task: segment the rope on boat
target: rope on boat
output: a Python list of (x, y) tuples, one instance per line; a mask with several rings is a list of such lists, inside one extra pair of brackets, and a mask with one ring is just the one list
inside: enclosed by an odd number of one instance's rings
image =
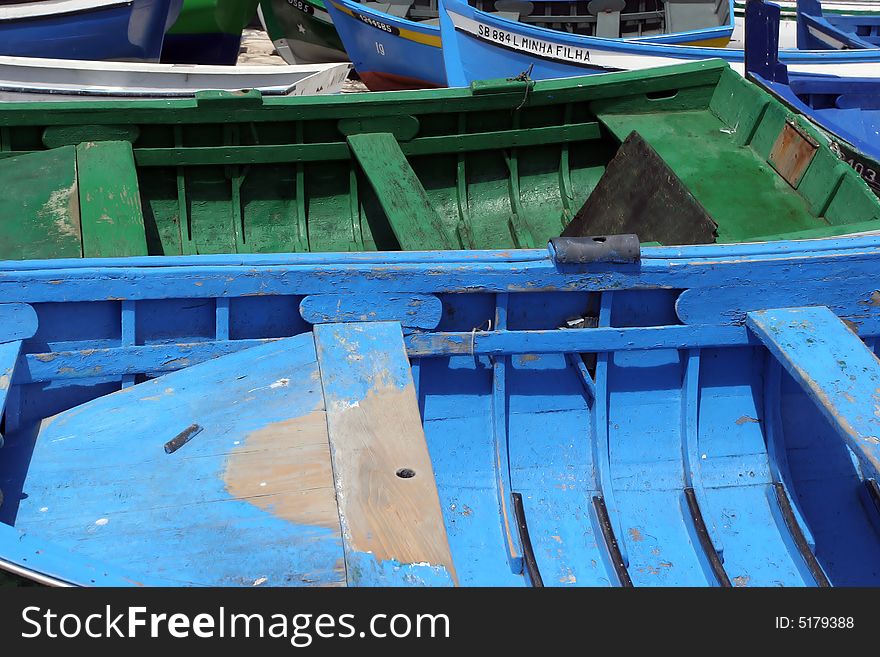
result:
[(478, 366), (477, 359), (475, 352), (475, 336), (477, 331), (482, 332), (487, 331), (487, 332), (492, 330), (492, 320), (490, 319), (484, 324), (488, 324), (488, 328), (484, 329), (482, 324), (478, 327), (472, 328), (471, 333), (470, 355), (472, 356), (474, 362), (475, 368)]
[(519, 106), (513, 111), (518, 111), (526, 104), (533, 81), (530, 76), (533, 69), (534, 63), (531, 63), (527, 69), (516, 76), (507, 80), (510, 81), (525, 82), (526, 86), (523, 99)]

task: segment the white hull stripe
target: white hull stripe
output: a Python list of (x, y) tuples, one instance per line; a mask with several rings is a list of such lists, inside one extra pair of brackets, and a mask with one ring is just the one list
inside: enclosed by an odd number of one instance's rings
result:
[(15, 5), (8, 5), (0, 6), (0, 21), (8, 21), (34, 18), (46, 18), (54, 16), (91, 11), (109, 8), (130, 6), (134, 0), (42, 0), (44, 1)]

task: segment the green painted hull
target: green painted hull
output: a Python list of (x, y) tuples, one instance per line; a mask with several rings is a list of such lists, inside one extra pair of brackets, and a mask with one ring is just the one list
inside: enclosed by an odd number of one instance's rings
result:
[[(212, 253), (521, 248), (540, 247), (563, 230), (593, 191), (621, 142), (635, 130), (652, 146), (716, 222), (718, 243), (832, 235), (880, 228), (880, 203), (857, 174), (832, 154), (818, 131), (720, 62), (712, 61), (654, 70), (533, 83), (502, 81), (478, 83), (473, 88), (288, 99), (209, 92), (194, 100), (0, 105), (0, 183), (7, 192), (0, 199), (0, 255), (2, 259)], [(792, 147), (808, 146), (810, 160), (787, 157)]]
[(183, 7), (177, 20), (167, 33), (173, 35), (182, 35), (213, 34), (218, 33), (232, 35), (240, 35), (243, 30), (254, 16), (260, 0), (185, 0)]
[(267, 32), (275, 44), (278, 51), (288, 62), (300, 64), (315, 63), (344, 62), (349, 60), (335, 27), (321, 0), (264, 0), (261, 4), (262, 15)]

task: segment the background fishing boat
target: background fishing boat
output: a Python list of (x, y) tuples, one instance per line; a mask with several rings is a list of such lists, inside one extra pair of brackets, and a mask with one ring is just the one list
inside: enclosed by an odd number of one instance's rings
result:
[(880, 272), (879, 238), (639, 249), (636, 236), (607, 236), (607, 241), (559, 239), (547, 251), (208, 257), (2, 264), (0, 362), (11, 383), (0, 394), (5, 411), (0, 467), (0, 564), (50, 583), (92, 585), (361, 586), (380, 585), (587, 586), (876, 586), (880, 581), (880, 470), (873, 393), (880, 382), (880, 365), (872, 352), (880, 329), (880, 310), (873, 301)]
[[(742, 49), (726, 48), (706, 48), (682, 45), (655, 44), (632, 40), (618, 40), (579, 36), (531, 26), (480, 11), (458, 0), (444, 0), (445, 11), (441, 14), (441, 30), (445, 34), (443, 52), (448, 84), (452, 86), (462, 86), (481, 79), (516, 76), (527, 71), (532, 79), (550, 79), (619, 70), (640, 70), (662, 65), (717, 57), (729, 62), (734, 69), (743, 74), (744, 53)], [(880, 62), (880, 49), (874, 48), (840, 50), (781, 50), (779, 57), (792, 71), (825, 74), (840, 73), (843, 66), (876, 68)]]
[(846, 14), (829, 13), (826, 17), (818, 0), (797, 0), (797, 42), (800, 49), (834, 50), (868, 48), (877, 48), (880, 44), (880, 15)]
[(787, 67), (779, 62), (774, 28), (779, 22), (779, 9), (776, 5), (754, 3), (747, 8), (750, 29), (746, 64), (749, 78), (762, 85), (788, 107), (807, 117), (827, 132), (833, 150), (860, 174), (876, 193), (880, 195), (880, 66), (864, 72), (872, 77), (816, 75), (789, 72)]
[(255, 16), (259, 0), (185, 0), (178, 18), (166, 34), (162, 50), (162, 62), (173, 63), (234, 65), (238, 56), (241, 42), (242, 31)]
[[(404, 0), (387, 3), (360, 3), (353, 0), (326, 0), (329, 12), (356, 71), (371, 90), (423, 88), (448, 86), (442, 60), (440, 32), (433, 4), (426, 7)], [(635, 38), (654, 43), (690, 43), (724, 46), (732, 33), (732, 5), (716, 1), (665, 2), (612, 0), (595, 0), (583, 12), (583, 3), (511, 0), (493, 0), (477, 4), (498, 16), (582, 35), (598, 34), (610, 38)]]
[[(845, 2), (822, 0), (821, 7), (823, 14), (831, 16), (841, 14), (856, 16), (880, 16), (880, 3), (876, 0), (853, 0)], [(779, 37), (779, 47), (785, 49), (797, 48), (797, 0), (778, 0), (775, 4), (779, 5), (781, 9)], [(748, 0), (734, 0), (735, 24), (734, 30), (731, 40), (731, 45), (744, 48), (745, 38), (745, 8)]]
[(340, 91), (350, 68), (348, 64), (320, 64), (293, 66), (254, 66), (238, 67), (109, 62), (88, 62), (31, 58), (0, 57), (0, 100), (16, 102), (29, 101), (77, 101), (144, 98), (174, 98), (193, 97), (200, 91), (223, 91), (239, 93), (247, 89), (256, 89), (264, 96), (293, 96), (336, 93)]
[(258, 10), (263, 27), (275, 45), (277, 52), (289, 63), (332, 62), (350, 61), (341, 41), (323, 0), (267, 0), (261, 2)]
[(409, 18), (412, 5), (408, 0), (387, 4), (370, 3), (364, 4), (347, 0), (325, 0), (326, 6), (345, 49), (359, 77), (371, 91), (435, 88), (447, 86), (441, 46), (440, 29), (430, 20), (413, 20)]
[(27, 0), (23, 2), (0, 4), (0, 55), (88, 60), (158, 61), (161, 53), (164, 36), (179, 14), (183, 0)]
[[(248, 94), (202, 94), (191, 100), (17, 104), (0, 105), (0, 180), (7, 192), (0, 200), (0, 256), (5, 259), (250, 252), (340, 251), (539, 247), (565, 230), (583, 234), (636, 231), (647, 241), (671, 244), (757, 240), (792, 235), (815, 237), (878, 229), (880, 203), (860, 178), (831, 152), (816, 129), (717, 60), (652, 71), (537, 83), (501, 80), (464, 89), (287, 99)], [(583, 207), (594, 194), (603, 199), (607, 223), (584, 222)]]

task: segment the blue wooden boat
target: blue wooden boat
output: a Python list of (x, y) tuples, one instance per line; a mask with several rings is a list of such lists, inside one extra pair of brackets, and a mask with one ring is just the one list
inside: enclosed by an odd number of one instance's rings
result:
[[(831, 15), (872, 16), (880, 15), (880, 3), (876, 0), (821, 0), (821, 11), (826, 17)], [(781, 9), (781, 16), (779, 40), (780, 48), (798, 48), (798, 39), (797, 0), (775, 0)], [(731, 41), (739, 43), (743, 48), (744, 40), (744, 25), (746, 0), (734, 0), (735, 26)]]
[(183, 4), (182, 0), (4, 0), (0, 4), (0, 55), (85, 60), (159, 61), (165, 33), (175, 21)]
[(880, 329), (880, 236), (742, 245), (639, 248), (637, 236), (553, 239), (548, 250), (206, 257), (0, 262), (0, 353), (5, 446), (0, 450), (0, 563), (5, 568), (56, 584), (636, 586), (813, 586), (880, 585), (880, 425), (875, 411), (880, 365), (874, 354)]
[(777, 37), (780, 9), (775, 4), (749, 3), (746, 13), (748, 38), (746, 64), (749, 78), (760, 84), (789, 107), (809, 118), (829, 134), (832, 149), (861, 175), (876, 193), (880, 196), (880, 66), (864, 72), (871, 76), (821, 75), (793, 72), (778, 60)]
[[(325, 0), (325, 4), (347, 53), (361, 80), (373, 91), (446, 87), (439, 26), (430, 22), (407, 19), (411, 3), (396, 4), (364, 3), (348, 0)], [(377, 10), (375, 5), (398, 13), (395, 14)]]
[[(744, 54), (742, 49), (647, 43), (640, 40), (617, 40), (575, 35), (528, 25), (481, 11), (459, 0), (442, 0), (441, 23), (444, 62), (449, 86), (464, 86), (476, 80), (515, 76), (528, 72), (530, 79), (551, 79), (620, 70), (639, 70), (668, 64), (713, 58), (722, 58), (743, 74)], [(849, 67), (875, 69), (880, 61), (880, 47), (842, 50), (783, 50), (779, 52), (780, 61), (797, 72), (828, 73), (845, 64)]]
[(810, 50), (819, 50), (823, 49), (834, 50), (872, 48), (880, 47), (880, 15), (862, 14), (847, 14), (831, 13), (824, 15), (819, 0), (797, 0), (797, 45), (799, 49)]
[[(325, 4), (356, 71), (371, 90), (417, 89), (447, 86), (447, 76), (444, 68), (437, 5), (398, 0), (388, 3), (347, 0), (326, 0)], [(649, 43), (712, 45), (722, 47), (729, 41), (733, 28), (733, 0), (691, 0), (682, 2), (673, 0), (650, 0), (643, 2), (620, 0), (593, 0), (583, 16), (582, 3), (556, 0), (477, 0), (476, 6), (492, 10), (492, 14), (536, 26), (552, 26), (579, 35), (599, 34), (611, 38), (636, 38)]]

